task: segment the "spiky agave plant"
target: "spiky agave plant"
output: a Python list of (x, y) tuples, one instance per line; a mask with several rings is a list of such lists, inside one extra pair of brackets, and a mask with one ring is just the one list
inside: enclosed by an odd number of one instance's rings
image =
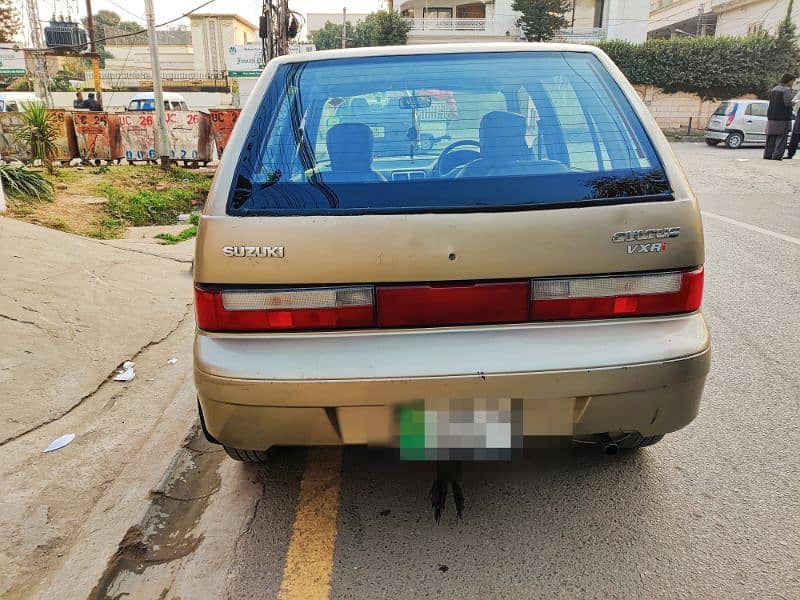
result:
[(29, 170), (23, 167), (18, 167), (7, 165), (0, 165), (0, 178), (5, 190), (10, 196), (24, 199), (47, 200), (52, 199), (53, 187), (51, 183), (39, 172)]
[(42, 102), (30, 102), (24, 104), (22, 113), (23, 124), (16, 134), (17, 139), (30, 147), (33, 159), (41, 160), (48, 172), (53, 173), (53, 166), (52, 159), (58, 153), (58, 148), (55, 142), (58, 136), (58, 131), (54, 115), (48, 112), (46, 104)]

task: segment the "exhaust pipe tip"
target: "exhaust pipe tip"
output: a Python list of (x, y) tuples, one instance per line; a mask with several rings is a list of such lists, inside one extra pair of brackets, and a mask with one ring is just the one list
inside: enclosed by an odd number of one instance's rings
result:
[(606, 455), (614, 455), (618, 454), (618, 452), (619, 448), (617, 444), (612, 442), (604, 445), (604, 451)]

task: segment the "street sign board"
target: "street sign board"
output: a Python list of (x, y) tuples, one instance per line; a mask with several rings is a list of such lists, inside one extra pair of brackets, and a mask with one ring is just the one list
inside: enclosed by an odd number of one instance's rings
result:
[(22, 76), (26, 74), (26, 66), (23, 52), (9, 48), (2, 48), (0, 51), (0, 75), (13, 76)]

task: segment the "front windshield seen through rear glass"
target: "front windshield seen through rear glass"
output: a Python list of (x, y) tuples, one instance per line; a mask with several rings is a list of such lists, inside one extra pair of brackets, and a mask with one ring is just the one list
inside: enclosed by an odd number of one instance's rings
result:
[(668, 183), (652, 146), (628, 100), (597, 57), (584, 52), (507, 52), (366, 57), (281, 64), (259, 107), (239, 158), (228, 210), (232, 214), (293, 214), (339, 212), (402, 212), (513, 207), (604, 199), (661, 197), (669, 193)]

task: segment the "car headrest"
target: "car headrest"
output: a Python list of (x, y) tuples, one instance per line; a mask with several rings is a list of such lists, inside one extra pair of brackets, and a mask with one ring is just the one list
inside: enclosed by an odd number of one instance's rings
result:
[(525, 117), (517, 113), (501, 111), (493, 111), (485, 114), (480, 123), (479, 138), (481, 154), (483, 158), (495, 158), (515, 160), (525, 157), (528, 149), (525, 141), (526, 125)]
[(362, 123), (346, 123), (335, 125), (328, 130), (326, 139), (328, 153), (333, 171), (351, 171), (356, 172), (370, 170), (373, 157), (373, 133), (369, 126)]

